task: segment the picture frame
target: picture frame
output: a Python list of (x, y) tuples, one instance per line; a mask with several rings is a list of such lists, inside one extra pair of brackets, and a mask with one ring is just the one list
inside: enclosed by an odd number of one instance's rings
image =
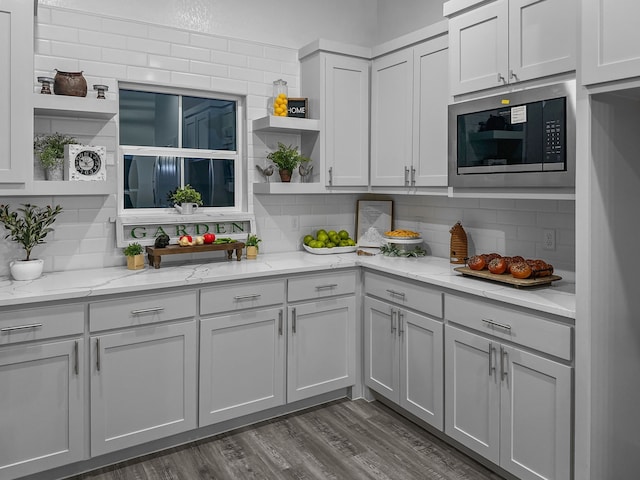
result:
[(392, 230), (393, 222), (393, 200), (358, 200), (356, 212), (356, 235), (357, 239), (356, 243), (361, 247), (380, 247), (384, 242), (383, 236), (386, 231)]
[(288, 98), (288, 105), (287, 116), (294, 118), (308, 118), (308, 98)]

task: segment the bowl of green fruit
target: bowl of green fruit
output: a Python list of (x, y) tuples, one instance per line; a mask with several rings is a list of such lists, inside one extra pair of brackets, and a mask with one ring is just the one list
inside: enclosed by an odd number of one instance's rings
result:
[(351, 237), (348, 231), (344, 230), (337, 231), (331, 230), (320, 229), (315, 232), (315, 235), (308, 234), (303, 239), (303, 248), (309, 253), (321, 255), (347, 253), (354, 252), (358, 249), (355, 242)]

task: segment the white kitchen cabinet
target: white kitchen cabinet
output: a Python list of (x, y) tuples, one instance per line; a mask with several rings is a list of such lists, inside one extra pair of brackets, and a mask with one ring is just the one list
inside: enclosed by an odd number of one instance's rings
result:
[(85, 387), (84, 342), (82, 335), (84, 327), (84, 313), (81, 305), (69, 305), (35, 309), (5, 310), (0, 317), (0, 478), (16, 478), (85, 459), (85, 406), (84, 399)]
[(370, 63), (368, 59), (317, 50), (310, 53), (304, 53), (300, 60), (301, 72), (301, 94), (308, 98), (310, 116), (320, 120), (321, 128), (320, 138), (312, 157), (318, 160), (317, 168), (321, 169), (321, 179), (327, 187), (367, 186), (369, 179), (369, 101)]
[(451, 0), (444, 8), (445, 15), (449, 17), (450, 59), (450, 94), (457, 95), (575, 70), (576, 61), (577, 9), (576, 0), (497, 0), (458, 14)]
[(640, 4), (636, 2), (630, 2), (622, 0), (582, 0), (582, 84), (587, 85), (632, 78), (640, 76), (640, 30), (636, 27), (640, 17)]
[(445, 433), (462, 444), (523, 480), (546, 478), (559, 480), (571, 478), (571, 367), (484, 336), (447, 325), (445, 329)]
[(447, 53), (447, 35), (442, 35), (417, 45), (374, 59), (372, 72), (371, 127), (371, 186), (427, 187), (447, 185), (447, 137), (446, 133), (448, 100)]
[(200, 323), (200, 372), (199, 395), (199, 427), (238, 417), (285, 404), (285, 394), (286, 328), (283, 308), (270, 308), (248, 311), (231, 315), (202, 319)]
[(32, 174), (32, 165), (33, 123), (31, 105), (32, 90), (34, 81), (33, 57), (34, 53), (34, 27), (33, 2), (21, 0), (0, 0), (0, 106), (0, 178), (0, 192), (3, 188), (28, 183)]
[(197, 326), (194, 318), (196, 309), (196, 294), (192, 290), (168, 294), (135, 296), (89, 304), (91, 336), (90, 358), (91, 416), (91, 455), (96, 456), (196, 428), (197, 380), (196, 372)]
[(365, 347), (365, 385), (438, 429), (443, 430), (443, 328), (442, 322), (367, 296), (364, 301), (365, 323), (364, 327)]

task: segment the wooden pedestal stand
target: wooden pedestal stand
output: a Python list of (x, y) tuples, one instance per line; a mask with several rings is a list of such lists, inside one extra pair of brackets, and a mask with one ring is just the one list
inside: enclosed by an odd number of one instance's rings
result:
[(146, 246), (146, 251), (148, 256), (149, 264), (154, 266), (156, 269), (160, 268), (161, 256), (168, 255), (194, 253), (213, 251), (226, 251), (228, 260), (232, 259), (234, 250), (236, 253), (237, 261), (241, 261), (242, 251), (245, 245), (243, 242), (236, 242), (232, 243), (199, 245), (189, 246), (169, 245), (163, 248), (159, 248), (151, 246)]

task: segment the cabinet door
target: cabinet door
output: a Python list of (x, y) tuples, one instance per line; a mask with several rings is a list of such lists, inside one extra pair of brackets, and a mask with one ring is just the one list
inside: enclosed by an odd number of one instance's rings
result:
[(397, 309), (386, 303), (366, 296), (364, 303), (364, 321), (365, 385), (381, 395), (397, 403), (400, 399), (399, 354), (399, 345), (397, 339)]
[(25, 183), (32, 170), (33, 114), (31, 101), (33, 84), (33, 26), (34, 22), (33, 3), (22, 0), (0, 0), (0, 106), (0, 178), (0, 189), (5, 184)]
[(401, 345), (400, 370), (400, 406), (442, 431), (443, 425), (443, 403), (444, 399), (443, 378), (443, 324), (422, 315), (402, 310), (399, 313), (398, 333)]
[(515, 348), (503, 346), (501, 350), (502, 357), (499, 362), (506, 371), (502, 381), (501, 418), (501, 442), (500, 465), (504, 468), (523, 480), (553, 479), (557, 480), (570, 479), (571, 451), (571, 368), (561, 364)]
[(640, 16), (640, 3), (623, 0), (582, 0), (582, 80), (585, 85), (617, 80), (640, 76), (640, 29), (636, 28)]
[(324, 146), (327, 169), (327, 186), (368, 186), (369, 177), (369, 78), (370, 64), (368, 60), (337, 56), (327, 56), (325, 67), (326, 82), (325, 89), (325, 107), (326, 117), (323, 123)]
[(447, 325), (445, 329), (445, 432), (454, 439), (498, 465), (500, 452), (500, 373), (496, 366), (498, 345), (491, 343), (488, 339)]
[(442, 37), (422, 44), (414, 48), (414, 89), (415, 95), (413, 117), (413, 157), (411, 177), (413, 186), (447, 186), (448, 177), (447, 150), (448, 86), (448, 45), (447, 36)]
[(449, 21), (450, 61), (450, 91), (452, 95), (456, 95), (502, 85), (507, 82), (508, 58), (508, 0), (498, 0), (452, 18)]
[(578, 11), (575, 0), (509, 0), (509, 82), (525, 80), (571, 71), (576, 69), (577, 15)]
[(201, 320), (200, 335), (199, 425), (204, 426), (281, 405), (285, 403), (285, 328), (282, 308), (274, 308), (265, 310), (253, 311)]
[(78, 461), (84, 458), (84, 370), (80, 363), (83, 356), (83, 340), (79, 339), (52, 343), (0, 348), (0, 478), (15, 478)]
[(91, 448), (92, 457), (196, 428), (196, 321), (182, 323), (153, 325), (92, 337), (91, 342)]
[(289, 328), (288, 342), (287, 397), (288, 403), (354, 385), (355, 381), (356, 342), (355, 338), (356, 314), (355, 296), (303, 304), (288, 308)]
[(413, 92), (413, 60), (412, 49), (406, 49), (374, 60), (372, 73), (371, 126), (371, 186), (400, 186), (409, 185), (409, 171), (412, 158), (412, 114)]

